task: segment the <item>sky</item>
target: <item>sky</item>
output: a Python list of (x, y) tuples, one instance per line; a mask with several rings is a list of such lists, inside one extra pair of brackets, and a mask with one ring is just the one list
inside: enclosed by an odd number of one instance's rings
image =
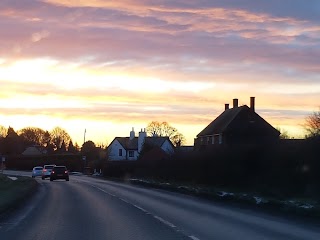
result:
[(96, 143), (109, 144), (115, 136), (128, 137), (132, 127), (138, 132), (152, 121), (167, 122), (185, 136), (187, 145), (192, 145), (197, 134), (224, 111), (224, 104), (229, 102), (232, 107), (232, 99), (239, 98), (239, 105), (249, 105), (251, 95), (256, 99), (256, 112), (271, 124), (294, 137), (303, 137), (305, 118), (320, 108), (320, 0), (197, 0), (161, 0), (157, 1), (137, 0), (0, 0), (0, 125), (18, 130), (25, 127), (38, 127), (49, 131), (57, 126), (67, 130), (74, 142), (82, 145), (86, 128), (86, 139)]

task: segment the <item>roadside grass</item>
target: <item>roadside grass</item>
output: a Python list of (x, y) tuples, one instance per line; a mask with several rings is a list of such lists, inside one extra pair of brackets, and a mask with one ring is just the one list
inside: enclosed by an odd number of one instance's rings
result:
[(318, 220), (320, 219), (320, 199), (301, 197), (294, 197), (290, 198), (278, 197), (274, 195), (267, 195), (262, 193), (251, 191), (242, 191), (235, 189), (231, 189), (214, 187), (195, 184), (181, 183), (164, 181), (145, 179), (132, 178), (125, 181), (134, 184), (177, 192), (191, 195), (219, 202), (223, 202), (233, 204), (242, 204), (242, 205), (268, 211), (273, 213), (307, 217)]
[(11, 210), (15, 208), (20, 204), (35, 191), (38, 185), (37, 186), (37, 181), (29, 177), (18, 176), (16, 180), (9, 179), (6, 175), (0, 174), (0, 215)]

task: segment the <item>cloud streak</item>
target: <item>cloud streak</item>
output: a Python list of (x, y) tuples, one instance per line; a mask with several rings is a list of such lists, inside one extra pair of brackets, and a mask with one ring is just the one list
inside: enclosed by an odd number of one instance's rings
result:
[[(243, 99), (245, 105), (249, 95), (255, 95), (261, 102), (261, 109), (267, 109), (266, 115), (273, 111), (281, 111), (284, 117), (302, 121), (301, 112), (315, 110), (320, 94), (320, 39), (319, 14), (320, 6), (318, 1), (276, 1), (254, 2), (246, 0), (214, 1), (204, 0), (193, 2), (176, 0), (151, 2), (147, 1), (57, 0), (28, 0), (24, 1), (1, 1), (0, 6), (0, 84), (4, 90), (0, 95), (0, 108), (9, 103), (13, 107), (6, 114), (33, 113), (50, 114), (54, 108), (55, 113), (64, 118), (72, 117), (83, 118), (83, 112), (88, 112), (92, 118), (101, 119), (106, 115), (113, 121), (128, 119), (147, 122), (151, 119), (163, 117), (178, 123), (190, 124), (203, 123), (219, 113), (224, 103), (235, 97)], [(29, 104), (28, 108), (17, 103), (22, 99)], [(38, 100), (51, 106), (42, 105), (35, 107)], [(54, 99), (63, 107), (54, 106)]]

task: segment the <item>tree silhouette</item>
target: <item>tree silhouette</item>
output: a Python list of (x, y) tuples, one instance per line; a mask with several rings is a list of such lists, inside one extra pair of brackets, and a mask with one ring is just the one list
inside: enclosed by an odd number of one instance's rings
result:
[(0, 138), (5, 138), (7, 134), (7, 128), (5, 128), (5, 127), (0, 125)]
[(86, 141), (82, 146), (81, 150), (81, 154), (86, 155), (93, 152), (94, 150), (95, 152), (96, 147), (94, 142), (89, 140), (90, 141)]
[(47, 140), (46, 131), (40, 128), (34, 127), (27, 127), (18, 131), (19, 136), (21, 137), (23, 141), (26, 146), (35, 145), (37, 145), (45, 147), (46, 145)]
[(59, 150), (62, 154), (63, 153), (67, 151), (65, 141), (64, 143), (64, 139)]
[(280, 137), (279, 135), (280, 139), (289, 139), (290, 137), (287, 130), (282, 130), (281, 128), (277, 127), (276, 128), (280, 133)]
[(99, 149), (101, 148), (97, 148), (94, 142), (89, 140), (90, 141), (86, 141), (82, 146), (81, 151), (81, 155), (86, 157), (87, 165), (92, 165), (92, 162), (95, 160), (99, 159)]
[(185, 140), (184, 136), (180, 133), (179, 133), (177, 129), (173, 127), (166, 122), (162, 122), (162, 123), (155, 121), (151, 121), (153, 122), (149, 123), (146, 129), (147, 132), (149, 136), (168, 137), (169, 137), (170, 141), (176, 146), (179, 146), (183, 144)]
[(63, 129), (59, 127), (56, 127), (50, 132), (51, 144), (53, 144), (55, 150), (60, 149), (63, 142), (68, 146), (71, 139), (71, 138), (67, 132)]
[(315, 112), (306, 118), (305, 128), (308, 133), (308, 137), (313, 137), (320, 136), (320, 110), (316, 112)]
[(79, 152), (79, 148), (78, 148), (76, 143), (76, 146), (74, 146), (72, 140), (70, 140), (68, 147), (68, 152), (73, 153), (74, 153), (74, 154)]
[(23, 146), (21, 138), (19, 136), (12, 127), (9, 127), (5, 138), (3, 144), (4, 144), (4, 148), (3, 150), (4, 154), (8, 154), (9, 155), (14, 154), (18, 154), (22, 152), (23, 150)]

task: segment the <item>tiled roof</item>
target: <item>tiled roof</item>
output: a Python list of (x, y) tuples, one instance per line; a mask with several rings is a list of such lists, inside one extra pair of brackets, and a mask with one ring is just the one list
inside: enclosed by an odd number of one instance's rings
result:
[(138, 138), (136, 137), (132, 139), (131, 139), (128, 137), (117, 137), (114, 139), (119, 141), (119, 142), (125, 149), (130, 150), (134, 150), (138, 149)]
[(266, 131), (271, 134), (278, 135), (281, 133), (273, 127), (255, 112), (246, 105), (239, 107), (228, 109), (222, 113), (205, 128), (197, 135), (197, 137), (201, 136), (205, 136), (229, 132), (244, 132), (248, 130), (257, 132)]
[(197, 137), (200, 136), (210, 135), (214, 133), (220, 133), (224, 132), (232, 121), (239, 113), (243, 108), (248, 107), (245, 105), (246, 106), (236, 107), (238, 108), (233, 108), (226, 110), (222, 113), (214, 120), (204, 129), (197, 135)]
[[(113, 140), (118, 140), (121, 145), (127, 150), (137, 150), (138, 148), (138, 137), (136, 137), (132, 139), (129, 138), (131, 137), (117, 137)], [(145, 143), (149, 145), (161, 147), (166, 140), (170, 140), (169, 139), (168, 137), (146, 137), (145, 139)]]

